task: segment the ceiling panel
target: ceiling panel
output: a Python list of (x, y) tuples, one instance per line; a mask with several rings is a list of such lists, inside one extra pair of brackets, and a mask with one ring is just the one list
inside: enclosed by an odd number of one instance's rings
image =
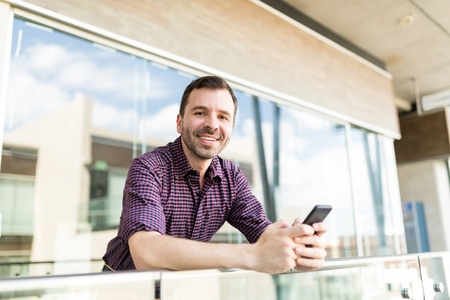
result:
[[(387, 70), (393, 75), (396, 96), (411, 102), (415, 102), (415, 93), (412, 78), (416, 78), (418, 83), (421, 96), (438, 91), (450, 88), (450, 1), (444, 0), (381, 0), (377, 1), (349, 0), (283, 0), (290, 6), (306, 15), (357, 46), (386, 63)], [(402, 26), (397, 23), (400, 17), (411, 15), (414, 21), (409, 26)]]

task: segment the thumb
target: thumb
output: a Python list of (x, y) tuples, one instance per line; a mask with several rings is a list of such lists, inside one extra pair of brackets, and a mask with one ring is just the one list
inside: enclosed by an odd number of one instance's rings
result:
[(298, 225), (303, 223), (303, 219), (302, 219), (299, 217), (297, 217), (294, 221), (292, 225), (293, 226)]

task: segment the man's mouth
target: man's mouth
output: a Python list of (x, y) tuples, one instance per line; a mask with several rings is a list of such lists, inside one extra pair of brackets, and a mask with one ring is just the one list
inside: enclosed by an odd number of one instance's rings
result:
[(199, 138), (200, 138), (207, 141), (217, 141), (218, 139), (210, 137), (205, 137), (199, 136)]

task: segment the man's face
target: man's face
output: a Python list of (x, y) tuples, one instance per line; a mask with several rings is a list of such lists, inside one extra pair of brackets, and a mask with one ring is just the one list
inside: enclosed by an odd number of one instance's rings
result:
[(234, 104), (230, 93), (225, 89), (214, 89), (202, 88), (200, 89), (194, 89), (189, 96), (183, 117), (177, 115), (177, 130), (181, 135), (182, 140), (187, 148), (186, 157), (199, 160), (211, 159), (223, 150), (228, 143), (234, 126), (233, 124)]

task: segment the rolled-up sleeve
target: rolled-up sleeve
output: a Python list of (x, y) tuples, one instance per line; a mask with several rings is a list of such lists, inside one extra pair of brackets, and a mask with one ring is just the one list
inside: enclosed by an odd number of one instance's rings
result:
[(144, 164), (138, 157), (133, 161), (128, 173), (124, 189), (123, 208), (121, 218), (121, 225), (119, 229), (119, 236), (126, 242), (135, 233), (139, 231), (156, 231), (162, 234), (166, 233), (166, 224), (164, 212), (161, 203), (161, 193), (162, 187), (161, 172)]

